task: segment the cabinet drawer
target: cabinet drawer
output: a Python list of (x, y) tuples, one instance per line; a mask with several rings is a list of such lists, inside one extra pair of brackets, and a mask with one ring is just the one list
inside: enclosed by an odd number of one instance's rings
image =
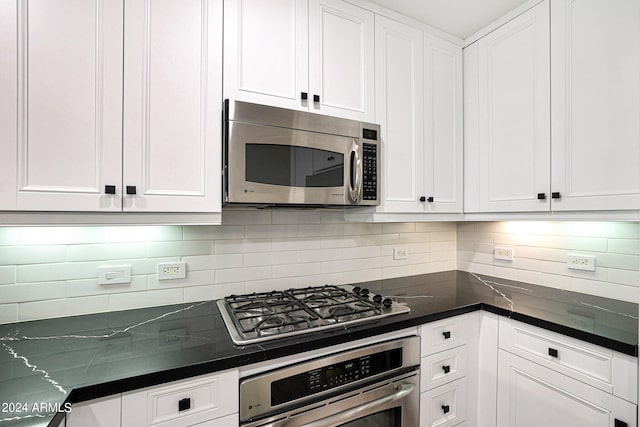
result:
[(159, 426), (184, 427), (212, 420), (238, 412), (238, 371), (234, 370), (207, 375), (123, 394), (122, 399), (122, 427)]
[(466, 334), (468, 319), (468, 315), (454, 317), (439, 321), (423, 325), (420, 329), (421, 341), (421, 355), (422, 357), (462, 345), (466, 343), (467, 339)]
[(509, 319), (500, 319), (499, 328), (499, 347), (514, 354), (518, 355), (627, 400), (637, 404), (637, 358), (629, 356), (589, 343)]
[(425, 391), (463, 377), (467, 374), (467, 346), (461, 346), (428, 356), (421, 359), (421, 391)]
[(420, 401), (420, 427), (448, 427), (457, 425), (466, 420), (466, 379), (463, 378), (440, 387), (433, 389), (421, 394)]

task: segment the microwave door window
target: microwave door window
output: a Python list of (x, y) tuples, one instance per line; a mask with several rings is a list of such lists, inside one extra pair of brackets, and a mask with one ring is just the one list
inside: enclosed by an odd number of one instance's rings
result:
[(270, 144), (246, 144), (246, 181), (257, 183), (293, 187), (342, 187), (344, 183), (344, 154), (330, 151), (298, 146)]

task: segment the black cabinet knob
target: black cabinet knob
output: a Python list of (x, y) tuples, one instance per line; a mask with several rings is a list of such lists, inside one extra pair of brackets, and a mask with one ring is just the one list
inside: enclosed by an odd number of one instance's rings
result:
[(449, 331), (445, 331), (443, 332), (442, 333), (442, 334), (445, 340), (451, 338), (451, 332)]
[(540, 200), (545, 200), (546, 198), (546, 193), (538, 193), (537, 195), (537, 199)]
[(431, 196), (427, 198), (427, 202), (432, 203), (434, 202), (434, 198), (435, 197)]
[(420, 202), (424, 202), (426, 201), (426, 197), (425, 196), (421, 196), (419, 199)]
[(308, 99), (308, 95), (307, 92), (301, 92), (301, 100), (306, 100)]
[(135, 195), (136, 193), (136, 186), (126, 186), (126, 194), (129, 195)]
[(313, 98), (314, 103), (319, 103), (320, 101), (320, 97), (319, 95), (315, 95), (314, 93)]
[(448, 374), (450, 371), (450, 365), (443, 365), (442, 368), (445, 374)]
[(105, 194), (109, 194), (113, 195), (116, 194), (116, 186), (114, 185), (105, 185)]
[(552, 199), (559, 199), (561, 198), (561, 194), (558, 192), (552, 192)]
[(184, 398), (178, 401), (178, 408), (179, 412), (187, 410), (191, 408), (191, 399), (189, 398)]
[(558, 357), (558, 350), (553, 348), (548, 348), (548, 352), (549, 356), (556, 358)]
[(448, 414), (446, 413), (450, 412), (450, 409), (449, 405), (442, 405), (441, 407), (443, 411), (444, 414)]
[(614, 419), (614, 427), (628, 427), (628, 424), (625, 422), (618, 419)]

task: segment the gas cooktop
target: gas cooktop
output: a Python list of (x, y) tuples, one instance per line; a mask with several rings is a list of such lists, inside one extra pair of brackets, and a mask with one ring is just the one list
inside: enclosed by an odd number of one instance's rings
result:
[(327, 285), (323, 286), (239, 295), (232, 295), (216, 301), (234, 343), (239, 344), (249, 344), (342, 326), (359, 322), (369, 321), (392, 315), (410, 312), (409, 307), (378, 295), (371, 296), (368, 290), (354, 287), (350, 290), (336, 286)]

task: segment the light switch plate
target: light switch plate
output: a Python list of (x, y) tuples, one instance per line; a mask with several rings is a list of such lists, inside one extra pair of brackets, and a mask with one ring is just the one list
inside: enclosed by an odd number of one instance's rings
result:
[(131, 266), (127, 265), (123, 265), (121, 266), (107, 266), (98, 268), (98, 284), (102, 285), (123, 284), (131, 283)]

